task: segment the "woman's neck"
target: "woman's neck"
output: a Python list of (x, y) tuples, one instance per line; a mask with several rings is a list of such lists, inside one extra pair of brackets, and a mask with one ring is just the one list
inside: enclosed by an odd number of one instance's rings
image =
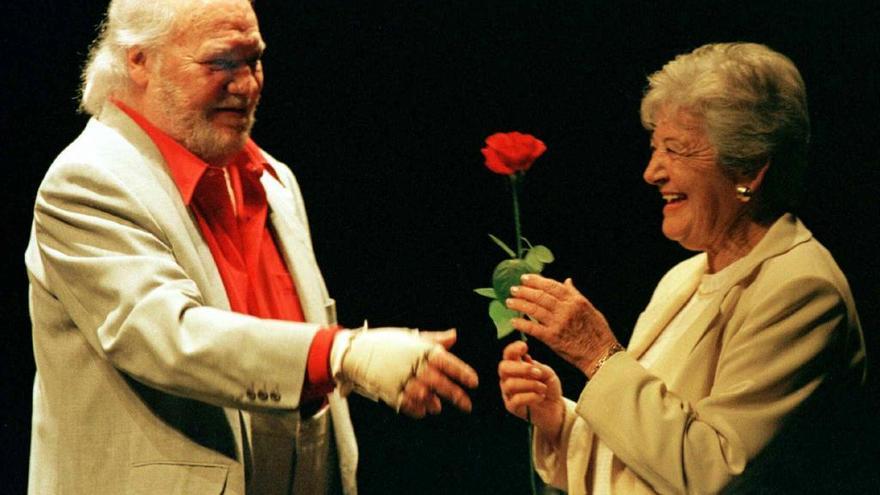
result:
[(708, 273), (716, 273), (747, 255), (763, 238), (771, 226), (751, 220), (747, 220), (730, 229), (724, 239), (717, 248), (706, 250), (708, 261)]

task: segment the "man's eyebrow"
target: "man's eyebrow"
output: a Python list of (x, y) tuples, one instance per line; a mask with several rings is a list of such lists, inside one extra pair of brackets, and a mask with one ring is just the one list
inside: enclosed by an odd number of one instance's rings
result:
[(264, 40), (260, 38), (254, 44), (251, 37), (233, 40), (215, 40), (202, 46), (204, 52), (211, 53), (227, 53), (254, 49), (261, 54), (266, 50), (267, 46)]

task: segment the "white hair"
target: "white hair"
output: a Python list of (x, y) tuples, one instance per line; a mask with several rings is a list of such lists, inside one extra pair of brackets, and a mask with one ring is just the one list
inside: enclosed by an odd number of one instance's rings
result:
[(660, 110), (684, 109), (701, 118), (710, 140), (717, 150), (719, 164), (731, 177), (752, 176), (768, 161), (772, 162), (761, 188), (762, 204), (769, 215), (792, 209), (797, 203), (806, 163), (810, 132), (805, 86), (800, 73), (789, 58), (763, 45), (752, 43), (720, 43), (704, 45), (689, 53), (680, 55), (649, 77), (649, 84), (641, 104), (641, 120), (646, 129), (652, 130)]
[(181, 14), (205, 0), (129, 0), (112, 0), (109, 5), (105, 17), (100, 26), (98, 36), (91, 46), (89, 57), (81, 76), (80, 101), (80, 109), (89, 114), (98, 115), (110, 96), (123, 94), (128, 90), (131, 81), (127, 69), (127, 53), (130, 48), (139, 47), (147, 52), (163, 45), (174, 30), (176, 21), (181, 18)]
[(173, 31), (175, 20), (184, 7), (191, 3), (171, 0), (112, 0), (99, 29), (99, 34), (91, 47), (89, 57), (81, 76), (80, 110), (93, 115), (98, 115), (109, 98), (114, 95), (124, 94), (128, 89), (131, 81), (127, 69), (127, 53), (130, 48), (139, 47), (147, 51), (154, 49), (162, 45)]

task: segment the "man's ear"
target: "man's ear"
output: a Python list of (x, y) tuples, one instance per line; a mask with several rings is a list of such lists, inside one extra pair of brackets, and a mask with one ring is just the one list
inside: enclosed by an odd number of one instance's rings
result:
[(150, 78), (150, 73), (148, 65), (148, 54), (141, 48), (136, 46), (128, 49), (126, 55), (127, 68), (130, 77), (133, 83), (140, 88), (145, 88)]

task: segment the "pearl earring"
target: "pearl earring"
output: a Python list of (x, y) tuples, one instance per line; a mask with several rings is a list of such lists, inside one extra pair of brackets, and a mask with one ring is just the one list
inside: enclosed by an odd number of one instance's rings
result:
[(749, 187), (744, 185), (736, 186), (736, 196), (738, 200), (744, 203), (749, 202), (753, 195), (753, 190)]

